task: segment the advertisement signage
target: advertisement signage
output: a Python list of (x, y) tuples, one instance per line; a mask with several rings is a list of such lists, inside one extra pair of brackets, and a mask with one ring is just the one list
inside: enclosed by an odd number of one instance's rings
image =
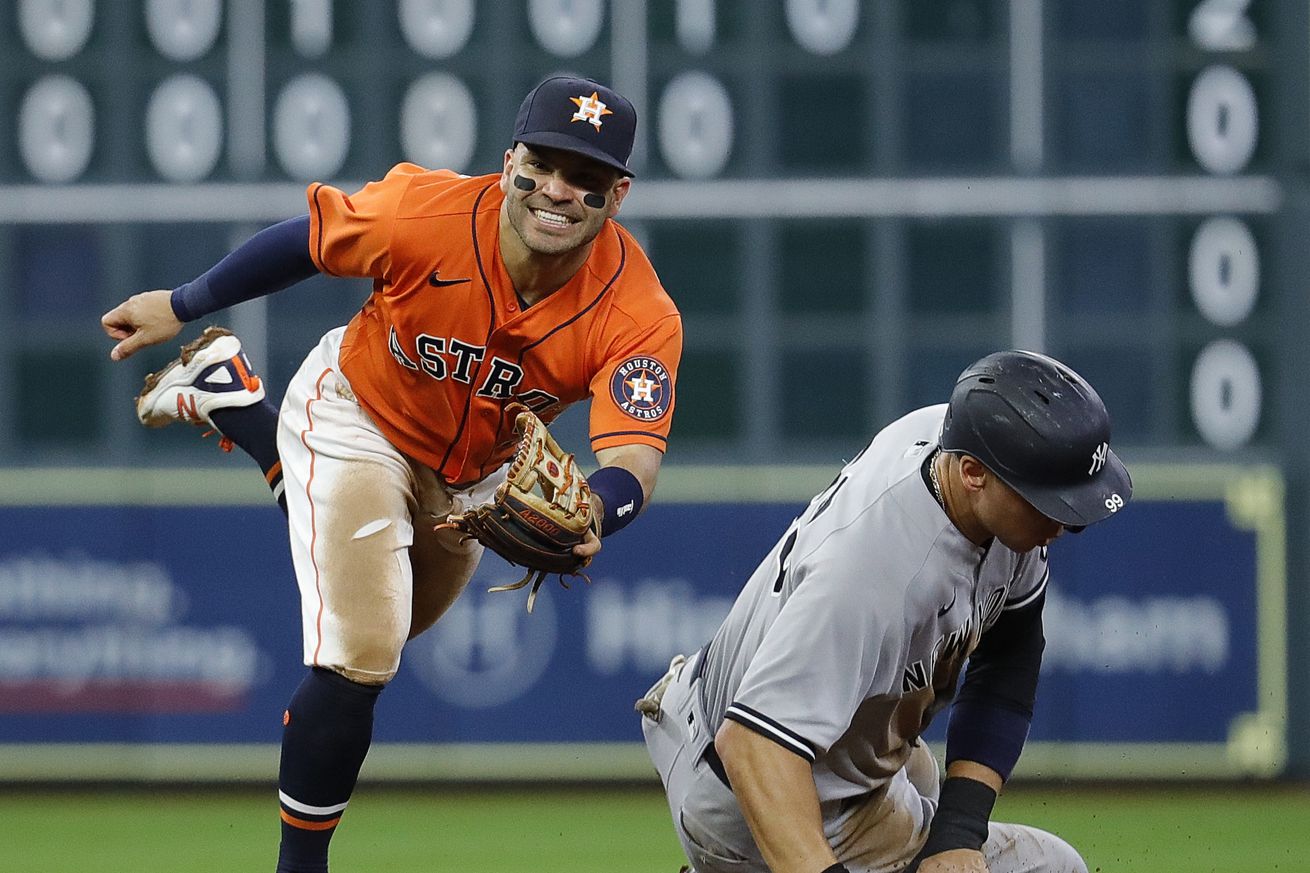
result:
[[(264, 746), (280, 739), (282, 710), (303, 673), (298, 599), (281, 516), (274, 506), (16, 506), (0, 506), (0, 522), (10, 534), (0, 548), (0, 745), (15, 753), (56, 744), (130, 746)], [(1123, 517), (1055, 542), (1045, 622), (1047, 646), (1037, 709), (1021, 773), (1170, 775), (1200, 755), (1235, 772), (1276, 772), (1284, 758), (1281, 483), (1257, 471), (1223, 478), (1208, 493), (1189, 497), (1176, 483), (1170, 498), (1143, 496)], [(375, 734), (377, 749), (565, 744), (610, 751), (641, 739), (633, 703), (679, 653), (690, 653), (709, 640), (746, 578), (804, 505), (799, 499), (757, 502), (656, 502), (637, 526), (609, 540), (586, 580), (568, 578), (569, 591), (549, 579), (528, 615), (525, 591), (489, 594), (486, 588), (514, 580), (523, 572), (488, 553), (469, 588), (437, 626), (407, 645), (399, 673), (379, 702)], [(946, 719), (938, 718), (927, 738), (940, 743)]]

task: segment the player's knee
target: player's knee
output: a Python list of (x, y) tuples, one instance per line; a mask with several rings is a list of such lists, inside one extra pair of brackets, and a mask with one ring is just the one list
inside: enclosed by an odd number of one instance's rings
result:
[(333, 665), (326, 668), (354, 683), (370, 686), (382, 686), (387, 684), (395, 675), (397, 671), (395, 668), (388, 670), (376, 670), (362, 669), (344, 665)]
[(1061, 843), (1067, 853), (1064, 863), (1068, 866), (1064, 867), (1071, 873), (1088, 873), (1088, 867), (1085, 861), (1077, 850), (1067, 843), (1061, 842)]
[(377, 627), (368, 631), (352, 633), (343, 650), (339, 663), (326, 666), (348, 679), (362, 684), (375, 685), (385, 684), (393, 678), (398, 670), (401, 652), (405, 639), (405, 633), (389, 627)]
[(1041, 836), (1042, 854), (1045, 863), (1039, 869), (1045, 873), (1088, 873), (1088, 867), (1078, 851), (1070, 844), (1058, 836), (1042, 831), (1035, 831)]
[(905, 766), (908, 779), (920, 796), (936, 800), (940, 793), (940, 774), (938, 765), (927, 744), (920, 740), (913, 748)]
[(1053, 834), (1031, 826), (992, 822), (984, 850), (990, 869), (1010, 869), (1030, 871), (1034, 873), (1088, 873), (1087, 865), (1078, 852), (1068, 842)]

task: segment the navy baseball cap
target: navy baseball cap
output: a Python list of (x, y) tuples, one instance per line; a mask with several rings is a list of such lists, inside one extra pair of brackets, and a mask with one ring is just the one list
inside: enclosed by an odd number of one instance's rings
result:
[(553, 148), (580, 154), (609, 166), (626, 176), (636, 175), (626, 166), (633, 148), (636, 125), (636, 113), (630, 101), (611, 89), (590, 79), (561, 76), (547, 79), (535, 87), (524, 99), (517, 114), (513, 139), (515, 143)]

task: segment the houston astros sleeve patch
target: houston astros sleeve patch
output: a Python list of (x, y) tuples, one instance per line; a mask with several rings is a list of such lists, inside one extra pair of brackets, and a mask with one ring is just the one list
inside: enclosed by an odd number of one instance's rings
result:
[(656, 357), (639, 355), (628, 358), (615, 369), (610, 381), (612, 399), (618, 409), (638, 421), (649, 422), (657, 421), (665, 416), (672, 405), (673, 384), (668, 370)]

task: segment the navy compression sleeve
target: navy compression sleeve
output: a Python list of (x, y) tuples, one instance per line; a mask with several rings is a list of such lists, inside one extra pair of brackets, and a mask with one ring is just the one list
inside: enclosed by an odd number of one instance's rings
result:
[(640, 482), (635, 475), (625, 468), (614, 466), (606, 466), (595, 471), (587, 480), (593, 492), (600, 497), (604, 511), (600, 536), (606, 537), (620, 530), (628, 524), (640, 513), (644, 500), (644, 493)]
[(948, 727), (946, 757), (947, 763), (959, 759), (982, 763), (1008, 779), (1022, 751), (1031, 722), (1041, 661), (1045, 643), (1041, 618), (1045, 592), (1034, 602), (1003, 615), (984, 635), (970, 658), (963, 686), (952, 708)]
[(175, 289), (170, 299), (175, 316), (181, 321), (188, 322), (244, 301), (269, 294), (316, 275), (318, 271), (309, 254), (309, 218), (308, 214), (270, 226), (260, 231), (198, 278)]

